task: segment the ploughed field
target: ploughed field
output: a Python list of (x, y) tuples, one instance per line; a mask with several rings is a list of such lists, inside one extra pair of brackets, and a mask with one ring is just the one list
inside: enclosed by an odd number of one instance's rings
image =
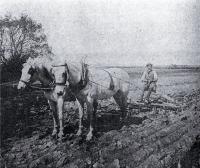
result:
[[(181, 93), (188, 93), (192, 91), (193, 89), (197, 89), (200, 85), (200, 69), (173, 69), (161, 68), (157, 68), (159, 69), (155, 69), (158, 75), (158, 83), (157, 92), (167, 95), (175, 96)], [(126, 71), (129, 72), (131, 84), (132, 83), (136, 85), (131, 85), (131, 90), (130, 97), (132, 97), (136, 99), (138, 98), (138, 94), (140, 94), (140, 89), (136, 87), (140, 86), (139, 87), (141, 86), (141, 82), (140, 80), (143, 69), (144, 68), (125, 68)]]
[[(170, 96), (176, 100), (180, 105), (184, 105), (184, 109), (177, 111), (162, 109), (144, 109), (142, 110), (130, 108), (128, 118), (123, 125), (119, 121), (119, 110), (112, 99), (105, 101), (100, 101), (97, 116), (97, 133), (94, 139), (90, 142), (85, 142), (85, 136), (88, 129), (84, 129), (83, 137), (76, 137), (75, 134), (78, 128), (78, 112), (77, 105), (72, 102), (65, 103), (65, 111), (64, 115), (65, 129), (64, 128), (65, 137), (61, 143), (51, 137), (51, 132), (53, 128), (53, 123), (52, 116), (46, 101), (43, 97), (42, 93), (37, 91), (20, 94), (14, 89), (4, 88), (5, 93), (1, 100), (1, 157), (0, 159), (2, 167), (60, 167), (80, 168), (93, 167), (97, 168), (104, 167), (144, 167), (147, 165), (150, 167), (176, 167), (179, 160), (182, 167), (192, 167), (196, 168), (200, 166), (200, 145), (198, 137), (195, 135), (200, 135), (196, 128), (199, 128), (200, 94), (199, 85), (200, 87), (200, 70), (190, 69), (156, 69), (159, 78), (157, 92), (163, 94)], [(137, 68), (123, 68), (129, 73), (130, 77), (131, 87), (129, 97), (133, 102), (139, 97), (141, 84), (140, 79), (143, 69)], [(84, 126), (88, 126), (85, 115)], [(178, 159), (184, 157), (180, 160)]]

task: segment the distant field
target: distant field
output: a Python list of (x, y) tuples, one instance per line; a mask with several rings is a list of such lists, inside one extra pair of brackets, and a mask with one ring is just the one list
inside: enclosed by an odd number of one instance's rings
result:
[[(176, 94), (180, 92), (189, 92), (193, 89), (199, 88), (200, 86), (200, 69), (172, 69), (162, 68), (158, 68), (156, 69), (155, 69), (159, 77), (157, 91), (159, 93), (165, 94), (169, 94), (171, 95)], [(122, 68), (124, 69), (129, 73), (130, 77), (130, 82), (134, 85), (131, 85), (131, 90), (129, 96), (132, 98), (137, 99), (140, 93), (141, 83), (140, 79), (142, 75), (144, 68), (140, 68), (136, 67), (137, 68)]]

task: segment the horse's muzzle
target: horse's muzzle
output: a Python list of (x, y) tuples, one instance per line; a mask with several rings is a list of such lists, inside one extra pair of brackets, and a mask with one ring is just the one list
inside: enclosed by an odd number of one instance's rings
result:
[(17, 87), (18, 90), (22, 90), (25, 89), (26, 85), (27, 84), (21, 81), (19, 81), (19, 83)]
[(65, 91), (65, 86), (63, 85), (56, 85), (55, 89), (55, 93), (59, 96), (63, 96)]

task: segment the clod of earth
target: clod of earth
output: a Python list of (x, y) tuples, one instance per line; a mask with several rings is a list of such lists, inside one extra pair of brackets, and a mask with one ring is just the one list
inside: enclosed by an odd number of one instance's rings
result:
[[(62, 142), (58, 142), (50, 136), (50, 132), (53, 122), (46, 104), (35, 101), (32, 105), (28, 102), (29, 99), (17, 102), (11, 100), (4, 102), (7, 104), (22, 103), (22, 105), (28, 105), (25, 110), (16, 108), (16, 120), (20, 119), (21, 125), (30, 133), (25, 136), (23, 128), (19, 134), (22, 138), (15, 136), (15, 138), (6, 139), (3, 141), (2, 156), (0, 159), (5, 166), (10, 167), (27, 167), (27, 164), (30, 168), (39, 167), (54, 167), (81, 168), (92, 167), (97, 168), (110, 167), (121, 168), (119, 167), (135, 168), (139, 167), (142, 168), (147, 166), (152, 168), (159, 167), (169, 167), (178, 163), (179, 161), (197, 140), (196, 138), (200, 133), (200, 113), (198, 112), (200, 99), (200, 90), (196, 90), (190, 94), (180, 95), (184, 97), (181, 101), (180, 97), (173, 97), (178, 103), (190, 101), (190, 104), (185, 102), (184, 110), (178, 111), (171, 109), (161, 109), (149, 111), (145, 111), (138, 114), (133, 110), (133, 115), (130, 110), (130, 115), (125, 126), (119, 126), (118, 121), (118, 115), (115, 115), (115, 122), (107, 124), (101, 125), (104, 120), (109, 121), (112, 115), (104, 115), (108, 109), (104, 108), (99, 110), (98, 125), (100, 132), (92, 142), (88, 143), (84, 141), (87, 132), (84, 129), (84, 136), (78, 138), (72, 135), (76, 134), (78, 117), (74, 110), (69, 111), (68, 115), (64, 114), (66, 130), (65, 133), (66, 139)], [(23, 121), (18, 115), (22, 113), (28, 112), (29, 121), (25, 126), (26, 117)], [(113, 103), (109, 108), (111, 114), (116, 111), (116, 107)], [(194, 103), (191, 103), (194, 96), (195, 98)], [(194, 164), (198, 166), (199, 162)], [(87, 121), (83, 124), (87, 125)], [(181, 160), (180, 164), (184, 163)]]

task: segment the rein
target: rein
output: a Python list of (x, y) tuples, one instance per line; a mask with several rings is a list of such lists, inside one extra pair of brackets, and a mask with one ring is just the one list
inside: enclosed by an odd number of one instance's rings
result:
[[(54, 67), (59, 67), (63, 66), (66, 67), (67, 71), (67, 74), (69, 74), (69, 69), (67, 64), (65, 63), (66, 64), (56, 65), (51, 65)], [(66, 86), (67, 85), (66, 82), (56, 82), (53, 84), (61, 86)], [(68, 81), (69, 75), (67, 75), (67, 77), (66, 81)]]
[(65, 86), (66, 84), (67, 83), (63, 82), (58, 83), (60, 82), (56, 82), (53, 84), (61, 86)]
[(57, 67), (66, 66), (68, 64), (63, 64), (59, 65), (52, 65), (53, 67)]
[[(81, 79), (77, 85), (72, 85), (67, 82), (61, 82), (60, 83), (58, 82), (53, 83), (56, 85), (63, 86), (69, 86), (69, 90), (70, 89), (74, 91), (78, 90), (82, 90), (87, 84), (89, 80), (87, 79), (88, 77), (88, 72), (87, 69), (85, 73), (87, 74), (83, 74), (83, 73), (82, 71)], [(69, 79), (69, 68), (67, 63), (63, 64), (57, 65), (51, 65), (54, 67), (62, 67), (62, 66), (66, 67), (67, 73), (66, 81), (70, 80)], [(82, 66), (82, 70), (83, 72), (83, 68)]]
[(65, 63), (66, 64), (56, 65), (51, 65), (54, 67), (58, 67), (65, 66), (67, 69), (68, 74), (69, 73), (69, 69), (67, 64)]
[(44, 87), (36, 86), (35, 84), (35, 86), (31, 84), (30, 83), (23, 80), (19, 80), (22, 82), (28, 87), (35, 89), (44, 90), (50, 90), (54, 89), (55, 85), (55, 83), (53, 82), (49, 83), (49, 86), (48, 84), (49, 87)]
[(29, 82), (23, 81), (25, 80), (19, 80), (22, 82), (26, 85), (29, 86), (30, 85)]
[(40, 87), (32, 85), (30, 85), (31, 88), (41, 90), (50, 90), (48, 91), (53, 90), (53, 87), (45, 87), (47, 88), (43, 87)]

